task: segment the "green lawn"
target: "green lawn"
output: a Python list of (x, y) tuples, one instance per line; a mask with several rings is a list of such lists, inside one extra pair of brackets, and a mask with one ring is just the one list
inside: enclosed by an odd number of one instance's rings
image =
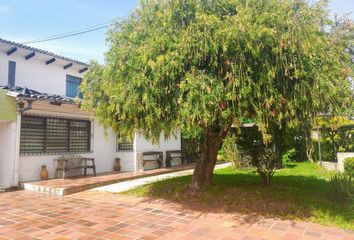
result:
[(213, 180), (213, 186), (195, 196), (191, 197), (186, 190), (187, 186), (191, 179), (191, 176), (176, 178), (154, 183), (137, 188), (126, 193), (134, 195), (156, 198), (161, 198), (180, 203), (191, 209), (199, 209), (205, 211), (213, 211), (236, 212), (258, 214), (265, 216), (279, 217), (285, 219), (293, 219), (311, 221), (322, 224), (336, 226), (348, 229), (354, 230), (354, 202), (346, 204), (330, 201), (328, 197), (328, 191), (329, 185), (328, 180), (333, 173), (323, 169), (316, 164), (308, 163), (288, 163), (285, 169), (278, 171), (275, 175), (271, 186), (266, 186), (262, 184), (260, 178), (252, 171), (244, 171), (236, 170), (232, 167), (216, 171)]

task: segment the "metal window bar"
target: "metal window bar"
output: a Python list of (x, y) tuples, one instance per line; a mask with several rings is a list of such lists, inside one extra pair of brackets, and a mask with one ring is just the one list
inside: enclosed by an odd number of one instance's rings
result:
[(117, 139), (117, 148), (116, 146), (117, 152), (126, 152), (133, 151), (133, 143), (126, 138), (121, 138), (120, 140), (118, 136)]
[(90, 145), (91, 137), (91, 122), (87, 120), (78, 120), (61, 118), (37, 116), (23, 115), (22, 118), (21, 128), (20, 151), (21, 155), (40, 154), (57, 154), (69, 152), (70, 153), (79, 153), (90, 152), (91, 144)]

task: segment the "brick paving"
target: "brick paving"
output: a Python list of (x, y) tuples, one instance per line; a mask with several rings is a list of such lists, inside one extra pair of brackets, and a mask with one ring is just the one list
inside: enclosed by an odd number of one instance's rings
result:
[(63, 240), (78, 239), (82, 240), (99, 239), (143, 239), (147, 240), (154, 239), (177, 239), (190, 240), (198, 239), (211, 240), (216, 239), (223, 240), (282, 239), (286, 240), (303, 239), (354, 240), (354, 232), (310, 223), (285, 221), (249, 215), (192, 211), (185, 206), (163, 200), (155, 200), (115, 194), (88, 191), (62, 197), (25, 191), (17, 191), (0, 194), (0, 240), (7, 239), (26, 239)]

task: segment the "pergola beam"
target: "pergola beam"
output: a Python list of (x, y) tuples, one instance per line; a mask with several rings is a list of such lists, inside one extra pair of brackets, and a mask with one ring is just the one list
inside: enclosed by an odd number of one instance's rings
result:
[(79, 72), (80, 74), (88, 70), (88, 67), (87, 67), (80, 69)]
[(54, 58), (50, 59), (46, 61), (46, 65), (48, 65), (56, 61), (56, 60), (57, 59)]
[(69, 68), (73, 66), (73, 63), (70, 63), (66, 65), (63, 67), (64, 70)]
[(31, 53), (26, 56), (25, 55), (25, 60), (28, 60), (35, 56), (35, 52), (33, 52)]
[(15, 47), (11, 49), (7, 52), (7, 56), (9, 56), (15, 52), (17, 51), (17, 47)]

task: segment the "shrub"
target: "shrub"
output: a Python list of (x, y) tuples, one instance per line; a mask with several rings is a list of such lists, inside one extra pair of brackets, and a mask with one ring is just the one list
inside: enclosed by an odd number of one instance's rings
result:
[(221, 150), (219, 152), (219, 160), (230, 162), (238, 169), (245, 169), (249, 168), (250, 165), (246, 156), (242, 156), (239, 151), (236, 142), (237, 138), (235, 133), (229, 133), (225, 139), (222, 146)]
[[(290, 161), (295, 162), (302, 162), (307, 160), (308, 159), (307, 152), (306, 129), (305, 130), (303, 126), (304, 125), (296, 124), (286, 128), (285, 132), (282, 138), (282, 144), (284, 145), (284, 149), (290, 149), (287, 151), (292, 151), (291, 153), (291, 157)], [(283, 158), (284, 162), (285, 161), (287, 160)], [(307, 142), (311, 143), (311, 140)], [(311, 157), (313, 156), (310, 153)]]
[(258, 128), (255, 127), (251, 128), (245, 128), (241, 129), (241, 133), (237, 139), (237, 144), (243, 156), (247, 156), (247, 158), (252, 166), (257, 168), (257, 172), (261, 177), (262, 179), (267, 185), (271, 183), (271, 179), (275, 172), (278, 167), (279, 163), (276, 153), (274, 150), (273, 144), (265, 144), (263, 141), (262, 135), (258, 129)]
[(283, 162), (291, 162), (295, 161), (296, 152), (295, 148), (292, 148), (288, 150), (283, 154), (282, 158)]
[(344, 161), (344, 167), (345, 173), (353, 177), (354, 177), (354, 157), (350, 157), (352, 158), (346, 158)]
[[(335, 161), (337, 152), (354, 152), (354, 137), (353, 139), (354, 130), (344, 131), (337, 131), (329, 129), (321, 129), (321, 141), (320, 139), (321, 147), (321, 157), (322, 161), (327, 161), (331, 162)], [(315, 149), (314, 150), (314, 158), (319, 160), (318, 151), (318, 143), (315, 139), (313, 143)]]
[(347, 203), (354, 200), (354, 178), (346, 174), (338, 173), (337, 174), (332, 177), (331, 176), (330, 183), (329, 198), (334, 201), (343, 202)]
[(221, 151), (220, 149), (219, 154), (222, 160), (232, 162), (236, 162), (238, 157), (237, 155), (236, 138), (234, 134), (230, 133), (229, 133), (225, 139), (222, 146)]

